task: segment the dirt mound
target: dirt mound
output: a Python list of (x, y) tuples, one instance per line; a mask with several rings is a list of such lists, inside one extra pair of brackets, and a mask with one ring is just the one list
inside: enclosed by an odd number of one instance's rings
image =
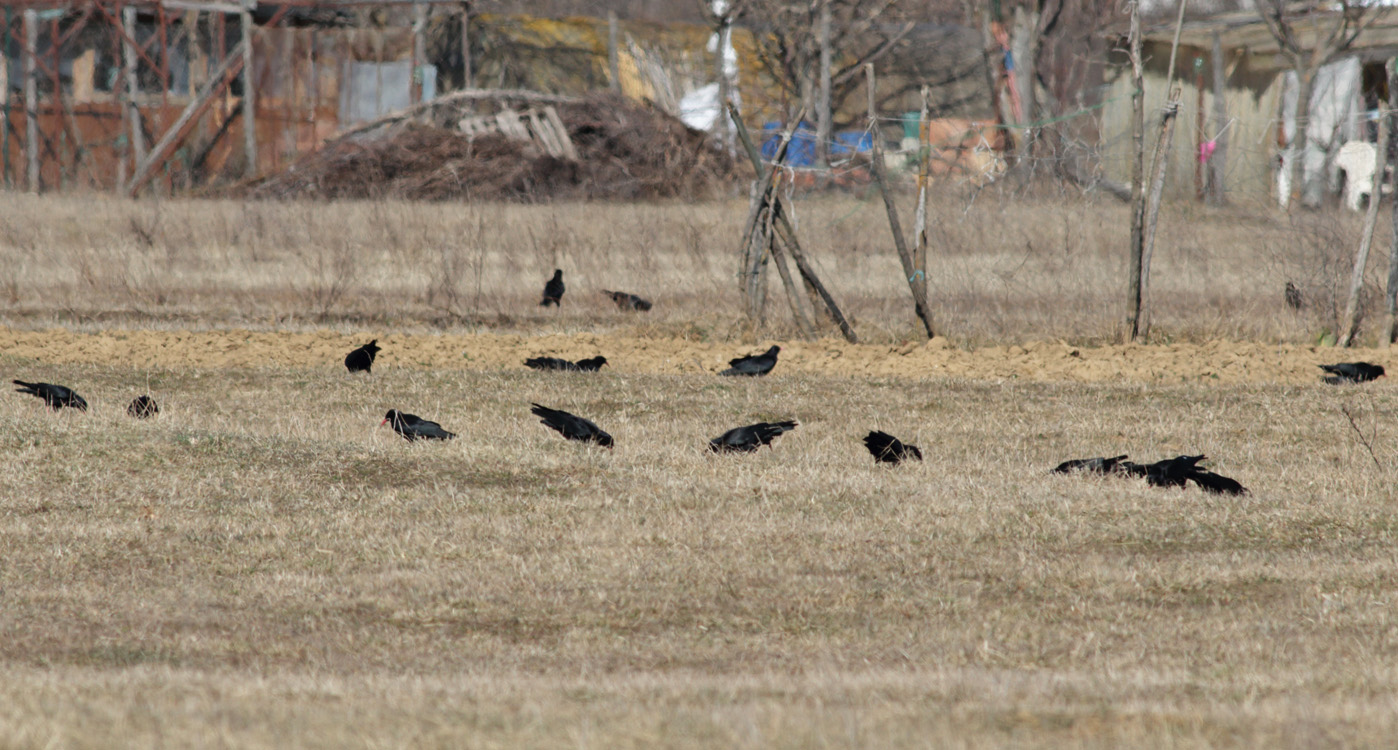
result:
[[(932, 378), (953, 377), (998, 381), (1079, 382), (1320, 384), (1319, 363), (1342, 359), (1385, 362), (1384, 351), (1219, 342), (1200, 345), (1076, 347), (1050, 342), (972, 350), (956, 349), (941, 339), (901, 346), (855, 345), (836, 340), (784, 343), (776, 375), (798, 374), (855, 377)], [(54, 364), (111, 362), (117, 359), (168, 368), (204, 368), (282, 366), (341, 369), (344, 354), (363, 343), (367, 335), (330, 332), (112, 330), (82, 334), (66, 330), (28, 331), (0, 328), (0, 350), (7, 356)], [(729, 358), (765, 348), (767, 342), (755, 345), (583, 334), (528, 336), (496, 334), (379, 334), (382, 350), (375, 369), (522, 370), (524, 358), (546, 355), (575, 359), (602, 354), (610, 360), (606, 372), (663, 374), (714, 373), (726, 367)]]
[(552, 157), (529, 143), (494, 134), (472, 138), (453, 129), (411, 123), (380, 132), (374, 138), (345, 138), (334, 141), (283, 170), (237, 189), (238, 196), (271, 199), (323, 199), (498, 200), (502, 201), (703, 199), (728, 194), (740, 177), (738, 162), (703, 133), (691, 129), (672, 116), (609, 93), (555, 107), (578, 153), (578, 161)]

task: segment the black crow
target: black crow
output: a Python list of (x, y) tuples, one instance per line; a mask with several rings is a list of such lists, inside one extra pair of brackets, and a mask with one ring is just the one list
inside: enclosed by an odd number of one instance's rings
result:
[(1068, 473), (1076, 471), (1082, 471), (1101, 474), (1118, 473), (1125, 468), (1119, 465), (1129, 456), (1123, 455), (1115, 457), (1103, 457), (1069, 460), (1058, 465), (1052, 472), (1059, 473)]
[(144, 419), (152, 417), (158, 414), (160, 410), (154, 399), (147, 395), (141, 395), (132, 401), (127, 409), (127, 413), (131, 416), (140, 419)]
[(777, 361), (777, 356), (780, 350), (780, 346), (772, 346), (765, 352), (759, 355), (751, 355), (737, 358), (730, 360), (730, 368), (719, 373), (723, 376), (763, 376), (770, 372), (774, 367)]
[(599, 370), (602, 366), (607, 364), (606, 358), (602, 356), (596, 356), (591, 358), (574, 362), (564, 359), (552, 357), (540, 357), (527, 359), (524, 364), (531, 369), (542, 370), (569, 371), (581, 371), (594, 372)]
[(565, 291), (565, 286), (562, 277), (563, 273), (560, 269), (556, 269), (553, 276), (545, 285), (540, 306), (547, 306), (551, 304), (555, 306), (560, 306), (561, 298)]
[(350, 352), (345, 358), (344, 362), (349, 372), (371, 372), (371, 368), (375, 358), (380, 349), (376, 344), (376, 339), (363, 346)]
[(621, 310), (628, 311), (648, 311), (653, 307), (651, 302), (636, 295), (619, 291), (611, 291), (603, 289), (602, 293), (609, 296), (612, 300)]
[(775, 438), (799, 425), (797, 421), (792, 420), (776, 423), (762, 422), (729, 430), (709, 442), (709, 450), (713, 452), (753, 452), (763, 445), (769, 445)]
[(1184, 487), (1188, 478), (1199, 470), (1196, 465), (1207, 457), (1201, 454), (1192, 456), (1184, 455), (1178, 456), (1172, 459), (1166, 459), (1144, 467), (1147, 481), (1150, 486), (1165, 487)]
[(50, 409), (55, 410), (65, 407), (75, 408), (81, 411), (86, 411), (88, 406), (86, 401), (74, 391), (64, 386), (45, 383), (30, 383), (14, 379), (13, 383), (24, 387), (16, 389), (17, 392), (34, 395), (42, 399)]
[(1320, 368), (1333, 376), (1324, 378), (1324, 382), (1334, 385), (1345, 384), (1354, 384), (1372, 381), (1385, 376), (1384, 367), (1364, 362), (1355, 362), (1353, 363), (1341, 363), (1329, 365), (1319, 365)]
[(420, 418), (415, 415), (403, 413), (395, 409), (390, 409), (381, 424), (390, 424), (393, 429), (406, 440), (410, 442), (420, 439), (450, 439), (456, 437), (455, 433), (444, 430), (438, 423)]
[(1219, 494), (1240, 495), (1245, 495), (1249, 494), (1247, 489), (1236, 480), (1205, 470), (1197, 470), (1187, 477), (1206, 491)]
[(871, 431), (864, 439), (864, 443), (877, 462), (897, 464), (904, 460), (915, 459), (921, 461), (923, 457), (919, 449), (913, 445), (904, 444), (896, 438), (882, 431)]
[(613, 438), (591, 421), (561, 410), (552, 409), (532, 402), (531, 412), (541, 418), (541, 423), (553, 429), (569, 440), (590, 441), (607, 448), (613, 448), (614, 444)]

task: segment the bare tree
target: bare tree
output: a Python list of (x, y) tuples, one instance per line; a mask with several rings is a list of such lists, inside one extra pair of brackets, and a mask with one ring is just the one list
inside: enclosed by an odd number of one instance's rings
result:
[(859, 87), (862, 65), (882, 59), (914, 28), (913, 21), (900, 22), (896, 0), (751, 0), (746, 7), (745, 19), (757, 32), (758, 52), (761, 62), (788, 94), (799, 101), (801, 107), (814, 114), (820, 130), (817, 139), (818, 158), (824, 161), (833, 127), (832, 113)]
[(1295, 125), (1294, 134), (1287, 146), (1288, 189), (1280, 198), (1283, 207), (1289, 205), (1291, 191), (1301, 184), (1302, 177), (1300, 145), (1306, 136), (1311, 95), (1317, 74), (1322, 67), (1350, 48), (1361, 33), (1386, 14), (1389, 8), (1380, 4), (1382, 0), (1314, 0), (1301, 4), (1288, 4), (1283, 0), (1257, 0), (1256, 7), (1261, 18), (1278, 43), (1281, 53), (1290, 63), (1297, 76), (1298, 88), (1293, 118)]

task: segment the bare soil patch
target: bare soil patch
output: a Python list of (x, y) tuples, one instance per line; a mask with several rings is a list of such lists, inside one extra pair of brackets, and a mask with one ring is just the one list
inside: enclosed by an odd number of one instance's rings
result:
[[(1227, 383), (1319, 384), (1318, 364), (1344, 360), (1387, 361), (1388, 351), (1222, 341), (1194, 344), (1076, 347), (1052, 341), (961, 350), (940, 337), (929, 342), (898, 345), (860, 345), (829, 339), (812, 342), (772, 342), (782, 345), (777, 374), (859, 377), (1009, 379), (1046, 382)], [(303, 332), (232, 330), (180, 331), (150, 330), (109, 330), (83, 333), (67, 329), (27, 330), (0, 327), (0, 345), (10, 356), (57, 364), (132, 362), (163, 368), (285, 367), (338, 367), (346, 353), (373, 336), (322, 330)], [(521, 369), (524, 358), (547, 355), (575, 359), (606, 355), (610, 372), (644, 374), (687, 374), (715, 372), (727, 366), (728, 359), (765, 348), (767, 342), (755, 345), (593, 334), (408, 334), (376, 334), (383, 349), (374, 367), (484, 371)]]

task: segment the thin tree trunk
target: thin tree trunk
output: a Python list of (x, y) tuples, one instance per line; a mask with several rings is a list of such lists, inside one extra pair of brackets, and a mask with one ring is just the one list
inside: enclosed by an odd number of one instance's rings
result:
[(1340, 347), (1350, 347), (1357, 332), (1360, 314), (1359, 300), (1378, 216), (1378, 211), (1381, 198), (1388, 143), (1390, 136), (1390, 119), (1386, 112), (1379, 123), (1375, 170), (1373, 177), (1372, 190), (1363, 226), (1360, 244), (1353, 267), (1344, 315), (1344, 332), (1338, 342)]
[(1029, 166), (1028, 157), (1036, 139), (1036, 130), (1028, 126), (1035, 122), (1037, 109), (1035, 88), (1037, 55), (1040, 43), (1038, 28), (1041, 14), (1036, 0), (1015, 5), (1012, 16), (1011, 52), (1015, 70), (1015, 84), (1021, 106), (1021, 121), (1017, 124), (1023, 127), (1017, 155), (1023, 165)]
[(1307, 141), (1307, 134), (1309, 103), (1314, 83), (1315, 71), (1297, 69), (1298, 86), (1297, 101), (1293, 111), (1294, 130), (1293, 135), (1287, 145), (1288, 162), (1286, 187), (1279, 196), (1280, 206), (1284, 209), (1289, 208), (1293, 194), (1305, 195), (1303, 166), (1305, 145)]
[(1141, 30), (1139, 0), (1133, 0), (1130, 4), (1130, 57), (1132, 68), (1132, 151), (1131, 216), (1128, 279), (1128, 311), (1127, 326), (1129, 338), (1134, 341), (1137, 337), (1142, 298), (1141, 293), (1141, 275), (1144, 241), (1144, 98), (1141, 50)]
[(1212, 119), (1212, 133), (1215, 139), (1215, 149), (1208, 162), (1209, 172), (1210, 200), (1215, 205), (1222, 205), (1225, 201), (1225, 177), (1227, 146), (1227, 83), (1220, 34), (1215, 31), (1212, 42), (1212, 70), (1214, 97)]
[(1143, 340), (1148, 336), (1151, 322), (1149, 287), (1151, 263), (1159, 213), (1168, 164), (1169, 154), (1180, 104), (1179, 97), (1180, 91), (1176, 88), (1166, 105), (1153, 162), (1153, 173), (1147, 204), (1144, 244), (1142, 255), (1140, 288), (1141, 310), (1139, 318), (1139, 336)]

